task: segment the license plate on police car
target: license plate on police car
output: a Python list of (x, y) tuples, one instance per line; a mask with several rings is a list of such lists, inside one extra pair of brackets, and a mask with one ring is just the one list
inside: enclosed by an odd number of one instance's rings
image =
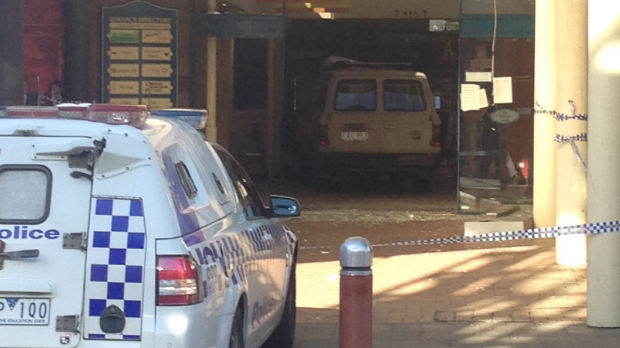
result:
[(50, 299), (18, 298), (0, 298), (0, 325), (49, 325), (50, 307)]
[(367, 141), (369, 136), (367, 132), (342, 132), (341, 135), (341, 139), (344, 141)]

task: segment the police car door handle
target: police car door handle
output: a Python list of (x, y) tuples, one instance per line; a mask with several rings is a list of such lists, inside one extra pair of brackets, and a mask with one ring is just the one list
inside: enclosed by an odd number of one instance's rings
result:
[(4, 252), (0, 253), (0, 259), (18, 259), (31, 258), (35, 258), (39, 257), (39, 249), (28, 249), (30, 250), (25, 250), (9, 252)]
[(77, 171), (74, 171), (70, 173), (70, 176), (75, 179), (81, 178), (85, 178), (92, 182), (93, 180), (93, 176), (90, 174)]
[(2, 270), (4, 265), (4, 261), (7, 260), (11, 260), (29, 258), (37, 258), (39, 255), (39, 250), (37, 249), (29, 249), (31, 250), (27, 250), (8, 252), (0, 252), (0, 270)]

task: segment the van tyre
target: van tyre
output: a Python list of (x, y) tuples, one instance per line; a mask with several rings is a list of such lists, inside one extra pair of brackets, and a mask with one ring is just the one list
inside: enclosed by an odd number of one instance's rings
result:
[(243, 325), (244, 320), (243, 316), (243, 312), (239, 307), (235, 313), (233, 320), (229, 342), (228, 348), (244, 348)]
[(296, 263), (293, 263), (286, 301), (280, 322), (272, 334), (262, 347), (263, 348), (290, 348), (293, 346), (295, 338), (296, 314)]

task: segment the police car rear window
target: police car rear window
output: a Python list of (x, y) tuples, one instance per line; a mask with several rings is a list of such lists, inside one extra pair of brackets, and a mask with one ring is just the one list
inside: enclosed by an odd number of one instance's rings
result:
[(46, 220), (49, 214), (52, 182), (52, 176), (50, 171), (46, 167), (40, 166), (14, 165), (4, 165), (0, 167), (0, 224), (9, 224), (26, 223), (33, 224), (40, 223)]

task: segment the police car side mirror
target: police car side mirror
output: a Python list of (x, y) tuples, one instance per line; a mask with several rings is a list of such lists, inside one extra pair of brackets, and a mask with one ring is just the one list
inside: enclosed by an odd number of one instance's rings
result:
[(296, 199), (288, 197), (275, 195), (270, 195), (270, 209), (272, 217), (295, 217), (300, 216), (300, 204)]

